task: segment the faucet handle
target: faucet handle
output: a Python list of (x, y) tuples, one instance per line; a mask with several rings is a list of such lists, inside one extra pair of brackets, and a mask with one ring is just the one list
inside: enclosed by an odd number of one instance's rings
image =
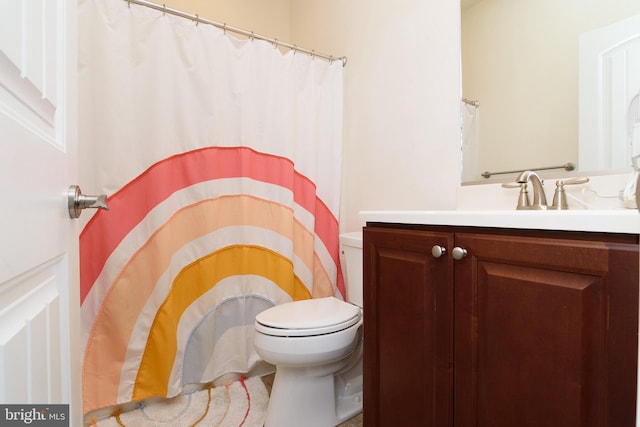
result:
[(562, 185), (568, 185), (581, 184), (589, 182), (589, 178), (587, 177), (575, 177), (577, 178), (572, 178), (564, 180), (558, 180), (556, 183), (557, 186), (559, 182)]
[(556, 189), (554, 195), (553, 203), (550, 209), (561, 210), (567, 210), (568, 206), (564, 185), (570, 185), (583, 184), (589, 182), (589, 178), (585, 177), (579, 178), (573, 178), (565, 180), (556, 180)]
[(513, 183), (503, 183), (501, 188), (520, 188), (520, 191), (516, 208), (518, 210), (529, 209), (531, 205), (530, 202), (527, 187), (527, 183), (519, 183), (515, 182)]

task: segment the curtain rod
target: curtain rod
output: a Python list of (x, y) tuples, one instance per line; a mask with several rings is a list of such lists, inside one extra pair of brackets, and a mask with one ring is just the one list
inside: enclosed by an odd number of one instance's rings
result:
[(470, 105), (474, 107), (479, 107), (480, 105), (480, 101), (476, 100), (470, 100), (466, 98), (462, 98), (462, 101), (466, 104)]
[(197, 23), (202, 23), (211, 25), (221, 29), (245, 36), (251, 39), (259, 39), (273, 44), (277, 47), (283, 47), (297, 52), (301, 52), (312, 56), (322, 58), (331, 62), (335, 60), (340, 60), (345, 67), (347, 62), (347, 57), (335, 57), (330, 55), (319, 53), (314, 50), (305, 49), (292, 44), (280, 41), (277, 39), (264, 36), (256, 33), (215, 21), (199, 17), (199, 15), (192, 15), (179, 10), (170, 8), (163, 4), (162, 5), (143, 0), (123, 0), (128, 2), (130, 8), (131, 3), (144, 6), (173, 15), (194, 21)]

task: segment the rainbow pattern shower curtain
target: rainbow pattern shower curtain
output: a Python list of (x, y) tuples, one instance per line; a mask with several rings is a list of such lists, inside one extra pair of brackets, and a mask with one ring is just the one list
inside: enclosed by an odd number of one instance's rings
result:
[(107, 193), (110, 211), (83, 212), (80, 243), (84, 413), (155, 396), (172, 397), (192, 384), (221, 381), (235, 375), (250, 375), (265, 367), (253, 349), (253, 322), (257, 313), (276, 304), (293, 300), (332, 295), (341, 298), (345, 292), (339, 269), (338, 220), (342, 143), (342, 62), (331, 63), (292, 52), (283, 54), (271, 44), (255, 40), (239, 40), (219, 29), (118, 0), (80, 0), (79, 5), (79, 98), (80, 179), (85, 193)]

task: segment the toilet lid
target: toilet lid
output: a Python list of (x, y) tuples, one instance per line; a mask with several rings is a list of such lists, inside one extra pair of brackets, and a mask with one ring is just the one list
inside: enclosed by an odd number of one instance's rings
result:
[(256, 317), (256, 329), (260, 332), (271, 335), (284, 336), (307, 336), (331, 333), (347, 328), (359, 322), (362, 316), (360, 308), (352, 304), (344, 302), (333, 297), (327, 297), (290, 302), (278, 305), (259, 313)]

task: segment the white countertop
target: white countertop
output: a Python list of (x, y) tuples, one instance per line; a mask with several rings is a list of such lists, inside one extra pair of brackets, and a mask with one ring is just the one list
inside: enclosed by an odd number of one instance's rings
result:
[(602, 232), (614, 232), (636, 234), (640, 234), (640, 214), (638, 210), (628, 209), (596, 210), (536, 211), (519, 211), (515, 210), (423, 210), (408, 210), (362, 211), (358, 214), (363, 222), (375, 222), (409, 224), (487, 227), (575, 231)]

